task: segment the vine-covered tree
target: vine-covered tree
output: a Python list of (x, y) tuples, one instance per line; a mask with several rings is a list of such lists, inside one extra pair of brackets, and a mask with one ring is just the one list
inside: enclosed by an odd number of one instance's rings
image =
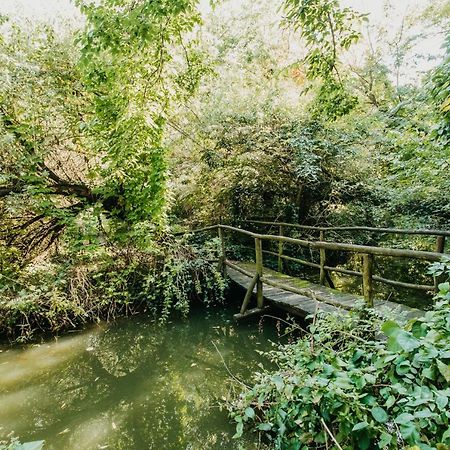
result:
[[(4, 34), (0, 50), (2, 62), (0, 96), (1, 100), (0, 141), (3, 168), (0, 183), (0, 205), (6, 224), (7, 243), (16, 245), (26, 255), (34, 249), (48, 248), (68, 226), (76, 227), (83, 223), (114, 233), (121, 230), (129, 231), (133, 225), (141, 221), (160, 222), (164, 214), (166, 173), (165, 152), (162, 142), (166, 120), (173, 101), (190, 92), (197, 82), (196, 77), (200, 72), (194, 70), (196, 59), (190, 58), (191, 46), (185, 37), (200, 20), (193, 1), (164, 0), (155, 2), (103, 0), (99, 2), (81, 1), (77, 3), (86, 17), (86, 28), (77, 34), (78, 45), (73, 44), (73, 35), (60, 39), (50, 27), (38, 27), (30, 33), (13, 24)], [(108, 225), (102, 224), (105, 218), (110, 218)]]

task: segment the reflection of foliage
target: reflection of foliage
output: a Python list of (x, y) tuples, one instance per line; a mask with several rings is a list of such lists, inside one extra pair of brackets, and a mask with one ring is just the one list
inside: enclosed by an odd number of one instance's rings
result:
[[(323, 448), (334, 440), (343, 448), (372, 449), (398, 449), (416, 445), (421, 449), (445, 448), (450, 442), (450, 432), (447, 408), (450, 397), (450, 331), (449, 327), (450, 307), (447, 301), (441, 301), (422, 318), (412, 320), (403, 326), (391, 320), (384, 323), (370, 311), (356, 311), (346, 316), (330, 315), (318, 317), (305, 336), (295, 344), (286, 346), (269, 354), (270, 359), (278, 364), (279, 369), (273, 372), (266, 371), (256, 376), (256, 384), (232, 403), (232, 415), (237, 423), (237, 436), (242, 435), (245, 424), (265, 435), (277, 449)], [(382, 330), (386, 340), (376, 340)]]
[[(36, 353), (37, 347), (11, 354), (11, 362), (18, 358), (27, 369), (27, 376), (13, 381), (6, 392), (0, 389), (0, 421), (5, 428), (0, 431), (1, 436), (16, 421), (8, 415), (8, 411), (20, 411), (20, 420), (14, 429), (21, 435), (36, 435), (46, 439), (48, 448), (89, 449), (105, 445), (115, 449), (144, 448), (236, 448), (237, 444), (232, 442), (233, 426), (227, 421), (226, 412), (219, 409), (218, 398), (228, 396), (227, 390), (231, 385), (218, 353), (210, 341), (214, 341), (234, 373), (245, 379), (257, 365), (259, 357), (255, 352), (255, 343), (262, 349), (270, 349), (267, 337), (274, 338), (269, 329), (263, 336), (258, 334), (256, 324), (239, 326), (227, 320), (228, 316), (222, 308), (194, 311), (189, 321), (179, 320), (160, 326), (142, 316), (78, 333), (43, 346)], [(252, 435), (241, 443), (249, 450), (259, 448)], [(35, 369), (36, 360), (49, 362), (44, 371)], [(40, 426), (35, 426), (38, 417)]]

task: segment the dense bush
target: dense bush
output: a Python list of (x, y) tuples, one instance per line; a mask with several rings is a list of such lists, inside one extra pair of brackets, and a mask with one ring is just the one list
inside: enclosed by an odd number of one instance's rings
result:
[(143, 311), (157, 313), (160, 320), (165, 320), (172, 311), (186, 316), (192, 301), (200, 301), (207, 304), (223, 299), (225, 282), (215, 263), (210, 260), (217, 257), (217, 244), (214, 240), (200, 248), (172, 238), (167, 238), (158, 244), (154, 243), (151, 250), (144, 251), (131, 247), (96, 248), (81, 255), (79, 251), (73, 258), (65, 261), (63, 257), (54, 257), (51, 262), (33, 264), (23, 270), (19, 270), (15, 278), (2, 276), (0, 307), (0, 334), (23, 341), (33, 338), (39, 332), (49, 331), (55, 333), (101, 319), (111, 320), (121, 315), (128, 315)]
[[(423, 450), (450, 448), (450, 411), (448, 407), (450, 398), (450, 304), (449, 283), (441, 283), (435, 307), (423, 316), (404, 323), (384, 319), (372, 312), (364, 309), (350, 313), (344, 317), (332, 315), (317, 316), (304, 337), (294, 344), (283, 346), (268, 355), (270, 360), (278, 366), (278, 370), (257, 372), (254, 386), (243, 392), (230, 406), (231, 414), (237, 424), (237, 437), (242, 434), (245, 426), (262, 433), (276, 449), (344, 448), (349, 449), (393, 449), (414, 447)], [(450, 274), (448, 261), (434, 266), (435, 270)]]

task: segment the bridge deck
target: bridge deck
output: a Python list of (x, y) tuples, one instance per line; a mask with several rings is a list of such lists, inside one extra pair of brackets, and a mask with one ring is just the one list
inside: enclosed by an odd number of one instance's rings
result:
[[(285, 275), (264, 267), (263, 280), (263, 294), (266, 303), (287, 311), (292, 314), (303, 317), (319, 311), (344, 313), (355, 306), (358, 302), (363, 303), (364, 299), (361, 295), (345, 293), (298, 278)], [(374, 299), (374, 307), (381, 312), (385, 309), (402, 311), (408, 317), (414, 317), (424, 313), (419, 310), (393, 302)], [(251, 278), (235, 269), (227, 266), (227, 275), (236, 283), (246, 289), (251, 285)], [(251, 262), (236, 262), (232, 263), (250, 273), (256, 273), (256, 264)], [(299, 292), (295, 293), (280, 287), (270, 286), (271, 282), (284, 285)], [(244, 317), (245, 315), (235, 315), (239, 318)]]

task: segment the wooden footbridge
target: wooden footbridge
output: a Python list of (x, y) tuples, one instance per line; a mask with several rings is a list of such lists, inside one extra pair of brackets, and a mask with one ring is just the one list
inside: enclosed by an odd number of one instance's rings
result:
[[(239, 313), (233, 316), (237, 319), (263, 313), (269, 305), (285, 310), (295, 315), (304, 316), (320, 311), (330, 312), (335, 311), (344, 312), (364, 303), (369, 307), (374, 307), (380, 310), (397, 308), (409, 316), (421, 314), (420, 310), (386, 300), (378, 299), (374, 297), (374, 283), (382, 283), (397, 287), (415, 289), (428, 292), (432, 295), (437, 289), (440, 280), (434, 277), (433, 284), (428, 285), (416, 284), (384, 278), (374, 273), (374, 261), (376, 257), (402, 258), (432, 262), (440, 261), (444, 257), (450, 258), (450, 254), (445, 254), (445, 239), (450, 236), (450, 231), (440, 230), (413, 230), (386, 228), (360, 227), (316, 227), (286, 223), (263, 221), (247, 221), (248, 226), (263, 225), (277, 228), (278, 234), (261, 234), (241, 228), (220, 224), (195, 230), (194, 233), (216, 230), (221, 243), (220, 268), (236, 283), (247, 290)], [(422, 251), (400, 248), (391, 248), (326, 241), (326, 233), (331, 231), (336, 232), (340, 231), (402, 234), (432, 236), (436, 238), (435, 251)], [(227, 258), (226, 233), (250, 237), (254, 242), (254, 261), (238, 261)], [(362, 259), (362, 271), (327, 265), (327, 253), (331, 251), (341, 251), (359, 255)], [(334, 288), (329, 272), (335, 272), (362, 278), (362, 295), (342, 292)], [(283, 269), (286, 262), (292, 262), (319, 270), (318, 282), (312, 282), (285, 274)], [(285, 254), (284, 248), (287, 244), (303, 247), (319, 253), (317, 262), (301, 259)], [(291, 238), (284, 234), (289, 227), (319, 233), (319, 240)], [(264, 265), (264, 254), (277, 258), (277, 270), (270, 269)], [(274, 242), (278, 245), (276, 252), (263, 248), (263, 242)], [(256, 307), (250, 308), (252, 297), (256, 297)], [(326, 280), (330, 286), (325, 286)]]

